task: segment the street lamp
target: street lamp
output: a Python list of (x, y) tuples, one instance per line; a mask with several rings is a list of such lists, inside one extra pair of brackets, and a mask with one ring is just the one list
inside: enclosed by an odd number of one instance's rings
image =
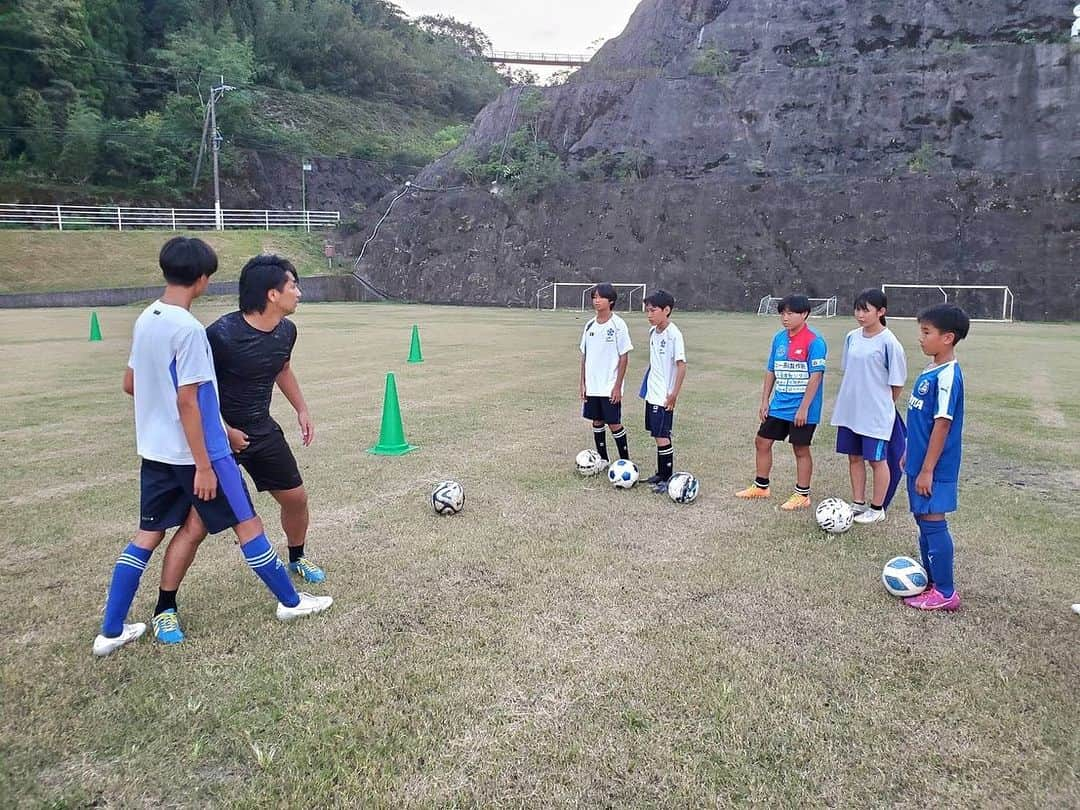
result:
[(310, 222), (307, 211), (306, 198), (306, 173), (313, 171), (313, 167), (310, 161), (304, 160), (302, 164), (302, 208), (304, 215), (305, 230), (310, 234)]

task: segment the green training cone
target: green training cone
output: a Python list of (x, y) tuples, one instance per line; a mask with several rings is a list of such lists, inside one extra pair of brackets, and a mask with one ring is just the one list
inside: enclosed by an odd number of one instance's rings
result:
[(412, 332), (410, 350), (407, 363), (423, 363), (423, 358), (421, 348), (418, 326), (414, 324), (412, 328)]
[(102, 341), (102, 337), (98, 317), (96, 312), (92, 312), (90, 320), (90, 326), (89, 341), (91, 342)]
[(374, 454), (392, 456), (402, 455), (418, 448), (409, 444), (405, 438), (394, 375), (392, 372), (387, 372), (386, 383), (379, 441), (374, 447), (369, 448), (368, 452)]

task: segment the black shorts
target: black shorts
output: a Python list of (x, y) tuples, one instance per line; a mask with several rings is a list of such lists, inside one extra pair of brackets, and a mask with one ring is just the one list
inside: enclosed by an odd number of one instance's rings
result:
[(673, 426), (673, 410), (669, 411), (663, 405), (657, 405), (645, 402), (645, 428), (653, 438), (671, 438)]
[(258, 491), (267, 491), (288, 490), (300, 487), (303, 483), (295, 458), (280, 426), (275, 423), (270, 431), (259, 435), (249, 435), (249, 446), (235, 456), (236, 460), (250, 475)]
[(218, 480), (216, 498), (207, 502), (194, 495), (195, 465), (173, 465), (143, 459), (140, 474), (140, 529), (147, 531), (164, 531), (182, 524), (193, 506), (211, 534), (219, 533), (255, 516), (251, 500), (242, 476), (234, 459), (228, 456), (211, 463)]
[(808, 423), (798, 427), (791, 421), (768, 416), (759, 429), (757, 435), (763, 438), (781, 441), (788, 439), (793, 446), (810, 446), (817, 425)]
[(608, 425), (621, 424), (621, 403), (613, 403), (609, 397), (603, 396), (588, 396), (583, 404), (582, 414), (584, 418), (590, 419), (595, 422), (601, 421)]

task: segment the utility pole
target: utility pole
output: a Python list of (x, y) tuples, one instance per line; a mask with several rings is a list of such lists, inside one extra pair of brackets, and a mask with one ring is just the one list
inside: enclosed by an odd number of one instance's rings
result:
[(302, 208), (304, 219), (305, 232), (310, 233), (310, 220), (307, 209), (306, 198), (306, 174), (313, 170), (313, 166), (309, 160), (304, 159), (302, 163)]
[(224, 93), (235, 88), (224, 84), (223, 76), (221, 76), (219, 86), (211, 88), (208, 100), (202, 139), (193, 182), (193, 189), (197, 184), (206, 145), (207, 134), (209, 133), (211, 143), (215, 205), (215, 230), (224, 230), (223, 216), (220, 201), (219, 156), (220, 145), (223, 140), (216, 123), (216, 103), (223, 97)]

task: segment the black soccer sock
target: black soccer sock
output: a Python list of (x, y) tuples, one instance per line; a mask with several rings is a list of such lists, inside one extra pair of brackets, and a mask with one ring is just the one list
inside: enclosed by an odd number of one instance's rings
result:
[(671, 478), (673, 470), (674, 449), (672, 444), (665, 446), (658, 446), (657, 453), (657, 457), (658, 475), (665, 481)]
[(288, 546), (289, 562), (292, 563), (297, 562), (304, 554), (304, 543), (297, 546)]
[(811, 490), (809, 486), (804, 487), (796, 484), (795, 489), (795, 493), (805, 496), (809, 496)]
[(755, 486), (759, 488), (764, 489), (769, 488), (770, 484), (770, 479), (766, 477), (756, 476), (754, 482)]
[(851, 503), (855, 506), (866, 506), (866, 502), (864, 501), (854, 501)]
[(594, 426), (594, 440), (597, 451), (602, 458), (606, 461), (608, 458), (606, 444), (606, 426), (602, 425), (598, 427)]
[(870, 506), (871, 510), (876, 511), (883, 511), (884, 507), (882, 504), (875, 504), (871, 502)]
[(625, 426), (617, 432), (613, 432), (612, 436), (615, 440), (618, 450), (621, 459), (629, 459), (628, 442)]
[(176, 600), (177, 590), (168, 591), (163, 589), (159, 589), (159, 594), (157, 603), (153, 615), (156, 616), (166, 610), (177, 610), (177, 605)]

